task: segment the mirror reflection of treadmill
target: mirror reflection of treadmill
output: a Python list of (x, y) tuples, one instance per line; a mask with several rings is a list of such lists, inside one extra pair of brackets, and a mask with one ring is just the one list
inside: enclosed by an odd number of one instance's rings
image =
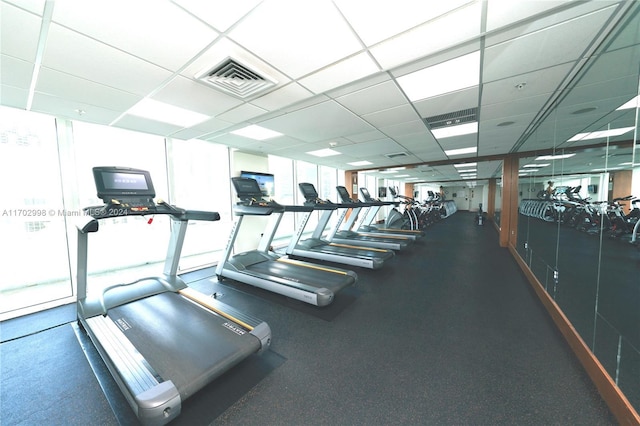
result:
[(402, 235), (413, 240), (416, 240), (424, 236), (424, 232), (420, 230), (411, 230), (385, 227), (384, 224), (376, 224), (379, 211), (384, 206), (394, 206), (400, 203), (391, 201), (383, 201), (372, 198), (367, 188), (361, 187), (359, 189), (365, 203), (370, 205), (369, 209), (359, 219), (353, 228), (358, 232), (367, 233), (375, 235)]
[(328, 261), (371, 269), (380, 269), (384, 263), (393, 257), (395, 253), (391, 250), (367, 247), (355, 244), (346, 244), (333, 242), (329, 239), (324, 239), (325, 230), (333, 214), (341, 205), (320, 199), (314, 185), (310, 183), (300, 183), (299, 188), (305, 198), (305, 206), (309, 206), (322, 213), (318, 223), (310, 238), (302, 239), (307, 224), (312, 212), (308, 212), (303, 219), (296, 233), (287, 247), (286, 252), (289, 256)]
[[(149, 173), (140, 169), (109, 167), (96, 167), (93, 171), (99, 196), (106, 204), (83, 209), (86, 214), (77, 226), (78, 234), (77, 268), (78, 294), (77, 308), (79, 325), (85, 330), (136, 415), (142, 424), (165, 424), (176, 418), (181, 412), (183, 402), (202, 388), (251, 355), (269, 347), (271, 336), (270, 327), (265, 323), (188, 287), (177, 275), (178, 264), (189, 220), (217, 221), (221, 218), (217, 212), (185, 210), (162, 202), (154, 203), (155, 194)], [(172, 232), (162, 275), (144, 278), (127, 284), (115, 284), (101, 290), (94, 288), (88, 293), (88, 234), (99, 231), (99, 223), (106, 219), (148, 215), (169, 215), (172, 222)], [(138, 245), (144, 250), (144, 242), (126, 241)], [(105, 229), (109, 229), (118, 224), (110, 224)]]
[[(273, 240), (284, 213), (291, 212), (309, 212), (314, 210), (310, 207), (281, 205), (272, 200), (265, 199), (259, 185), (255, 179), (243, 177), (233, 177), (232, 182), (237, 195), (240, 200), (234, 207), (234, 213), (237, 217), (222, 258), (217, 267), (216, 272), (219, 280), (231, 279), (317, 306), (326, 306), (334, 300), (335, 294), (358, 281), (355, 272), (339, 268), (323, 266), (279, 256), (271, 250)], [(268, 216), (269, 220), (256, 249), (232, 255), (236, 239), (247, 216)]]

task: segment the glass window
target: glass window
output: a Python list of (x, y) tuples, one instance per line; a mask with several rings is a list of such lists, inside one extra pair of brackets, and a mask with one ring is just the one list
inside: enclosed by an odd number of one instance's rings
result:
[[(170, 235), (169, 218), (163, 215), (145, 217), (126, 217), (104, 220), (100, 224), (100, 230), (89, 237), (88, 270), (92, 280), (87, 292), (95, 290), (95, 284), (108, 285), (120, 282), (128, 282), (141, 277), (158, 274), (162, 272)], [(165, 140), (161, 137), (120, 129), (79, 122), (73, 122), (73, 133), (77, 175), (78, 201), (81, 207), (103, 204), (97, 197), (92, 168), (96, 166), (114, 166), (129, 167), (148, 170), (152, 177), (157, 199), (169, 200), (165, 156)], [(76, 259), (76, 254), (72, 253), (72, 259)]]
[[(274, 200), (283, 205), (296, 205), (296, 194), (297, 188), (294, 188), (293, 160), (271, 155), (268, 157), (269, 171), (274, 174), (275, 192)], [(289, 213), (284, 215), (276, 232), (274, 239), (282, 241), (282, 243), (276, 241), (276, 245), (286, 244), (294, 233), (296, 224), (296, 218), (294, 214)]]
[(171, 203), (184, 209), (214, 211), (220, 213), (220, 221), (213, 222), (197, 221), (190, 222), (186, 235), (179, 268), (183, 271), (217, 262), (225, 247), (233, 221), (230, 202), (229, 167), (228, 147), (207, 141), (195, 140), (168, 140), (167, 157), (171, 176), (169, 180)]
[(46, 302), (73, 296), (68, 258), (65, 224), (65, 211), (63, 203), (55, 120), (50, 117), (9, 108), (0, 108), (0, 201), (0, 234), (3, 242), (0, 246), (0, 257), (3, 261), (2, 276), (0, 280), (0, 317), (9, 312)]

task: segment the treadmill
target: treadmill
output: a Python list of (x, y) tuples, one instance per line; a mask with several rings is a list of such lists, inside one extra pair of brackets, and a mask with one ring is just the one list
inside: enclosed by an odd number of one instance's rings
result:
[[(85, 214), (78, 226), (77, 275), (78, 289), (77, 312), (79, 326), (85, 330), (141, 423), (152, 425), (169, 423), (180, 414), (182, 402), (244, 359), (269, 347), (271, 334), (268, 324), (191, 289), (176, 275), (188, 223), (192, 220), (215, 221), (221, 219), (217, 212), (184, 210), (162, 201), (154, 202), (155, 192), (149, 172), (139, 169), (115, 167), (95, 167), (93, 171), (98, 195), (106, 204), (83, 209)], [(162, 275), (140, 279), (128, 284), (116, 284), (88, 293), (88, 234), (99, 231), (99, 223), (107, 219), (155, 215), (168, 215), (171, 219), (171, 236)], [(139, 244), (141, 250), (145, 249), (145, 241), (122, 241), (121, 244)]]
[[(277, 229), (285, 212), (312, 212), (314, 207), (298, 206), (285, 206), (264, 198), (259, 185), (255, 179), (242, 177), (233, 177), (232, 182), (240, 202), (234, 206), (234, 213), (237, 217), (221, 261), (218, 264), (216, 271), (219, 280), (228, 278), (317, 306), (327, 306), (334, 300), (335, 294), (344, 288), (355, 284), (358, 276), (355, 272), (343, 269), (323, 266), (278, 256), (270, 248)], [(232, 255), (234, 244), (245, 216), (270, 216), (268, 225), (260, 240), (257, 249)]]
[[(340, 206), (348, 206), (339, 208), (339, 217), (333, 228), (329, 232), (330, 238), (332, 242), (357, 244), (363, 246), (368, 247), (388, 249), (397, 251), (406, 249), (414, 240), (403, 235), (381, 234), (370, 234), (363, 232), (357, 232), (352, 230), (353, 226), (363, 207), (369, 207), (372, 205), (356, 200), (352, 200), (345, 186), (337, 186), (336, 190), (342, 202)], [(347, 220), (346, 216), (349, 211), (351, 212)]]
[(364, 232), (376, 235), (402, 235), (413, 240), (416, 240), (424, 236), (424, 232), (420, 230), (409, 230), (392, 228), (388, 228), (381, 226), (372, 225), (379, 211), (382, 206), (395, 205), (397, 206), (400, 203), (391, 201), (382, 201), (372, 198), (367, 188), (361, 187), (360, 191), (365, 203), (371, 205), (364, 216), (363, 214), (355, 226), (356, 232)]
[(288, 256), (315, 259), (357, 266), (370, 269), (380, 269), (386, 261), (392, 258), (395, 254), (392, 250), (368, 247), (359, 245), (339, 243), (331, 241), (332, 235), (323, 238), (324, 231), (333, 213), (340, 207), (349, 207), (320, 199), (314, 185), (310, 183), (299, 183), (299, 187), (305, 199), (304, 206), (310, 206), (314, 209), (322, 212), (317, 225), (310, 238), (301, 240), (309, 219), (313, 211), (306, 213), (296, 233), (287, 247), (286, 252)]

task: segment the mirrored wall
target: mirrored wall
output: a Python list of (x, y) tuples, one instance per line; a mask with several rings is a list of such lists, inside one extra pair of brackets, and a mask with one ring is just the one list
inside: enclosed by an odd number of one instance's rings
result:
[[(591, 57), (568, 91), (558, 97), (557, 107), (535, 131), (519, 151), (532, 153), (520, 159), (518, 234), (517, 251), (578, 332), (581, 337), (637, 411), (640, 411), (640, 246), (638, 242), (640, 207), (640, 165), (638, 103), (640, 68), (640, 17), (637, 13), (628, 19), (624, 26), (602, 45), (598, 54)], [(567, 135), (564, 131), (572, 126), (572, 120), (584, 120), (586, 116), (588, 124), (579, 135)], [(608, 77), (607, 85), (591, 84), (592, 76), (602, 77), (603, 73)]]

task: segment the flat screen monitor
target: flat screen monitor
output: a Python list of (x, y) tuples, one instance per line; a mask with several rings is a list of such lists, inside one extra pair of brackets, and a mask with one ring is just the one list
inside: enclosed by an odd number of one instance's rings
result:
[(241, 171), (240, 177), (253, 179), (256, 180), (261, 190), (263, 196), (269, 197), (273, 197), (275, 194), (275, 188), (274, 186), (275, 182), (273, 174), (257, 172), (245, 171)]
[(144, 170), (131, 168), (104, 166), (92, 168), (98, 197), (108, 202), (112, 199), (116, 199), (124, 197), (140, 197), (155, 198), (155, 190), (149, 172)]

